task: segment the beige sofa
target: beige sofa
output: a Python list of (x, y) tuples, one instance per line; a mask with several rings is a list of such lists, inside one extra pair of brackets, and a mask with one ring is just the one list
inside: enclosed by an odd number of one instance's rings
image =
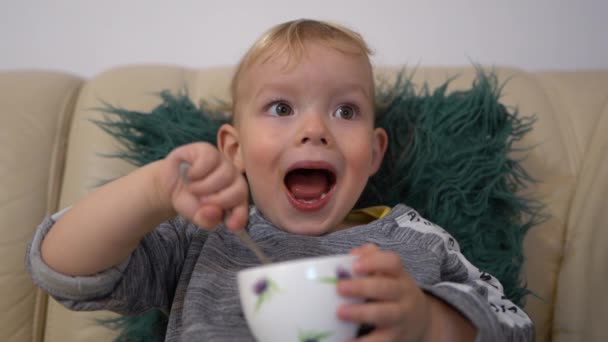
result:
[[(197, 70), (168, 66), (128, 66), (111, 70), (91, 79), (84, 79), (69, 74), (37, 71), (0, 72), (0, 183), (0, 303), (0, 341), (108, 341), (113, 333), (95, 324), (95, 318), (107, 317), (108, 313), (70, 313), (36, 288), (24, 270), (24, 249), (35, 227), (45, 215), (72, 203), (102, 180), (123, 174), (132, 168), (123, 162), (102, 158), (99, 153), (116, 151), (117, 144), (89, 121), (100, 114), (92, 110), (103, 100), (127, 108), (150, 110), (160, 101), (153, 93), (165, 89), (179, 90), (186, 86), (193, 98), (226, 98), (230, 68)], [(503, 102), (518, 106), (522, 113), (536, 113), (539, 118), (534, 130), (522, 143), (527, 146), (536, 145), (525, 162), (525, 167), (542, 182), (529, 190), (541, 194), (551, 218), (528, 235), (526, 242), (526, 275), (530, 289), (543, 299), (529, 297), (526, 308), (537, 325), (537, 341), (608, 341), (608, 331), (602, 328), (608, 321), (608, 297), (603, 290), (608, 281), (608, 205), (604, 195), (608, 190), (608, 70), (594, 71), (530, 73), (515, 69), (497, 68), (501, 80), (511, 79), (504, 90)], [(456, 87), (468, 87), (474, 75), (474, 68), (419, 68), (414, 78), (418, 83), (425, 79), (435, 86), (457, 72), (462, 75), (452, 84)]]

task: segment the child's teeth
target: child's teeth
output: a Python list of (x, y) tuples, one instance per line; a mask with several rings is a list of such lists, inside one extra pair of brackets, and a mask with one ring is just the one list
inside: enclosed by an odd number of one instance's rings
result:
[(306, 199), (297, 199), (301, 202), (308, 204), (315, 203), (313, 202), (319, 201), (325, 198), (326, 195), (327, 197), (327, 192), (325, 192), (321, 194), (322, 195), (318, 197), (320, 198)]
[(310, 204), (320, 200), (326, 197), (327, 193), (323, 193), (319, 198), (315, 199), (308, 200), (302, 199), (300, 201), (307, 204)]

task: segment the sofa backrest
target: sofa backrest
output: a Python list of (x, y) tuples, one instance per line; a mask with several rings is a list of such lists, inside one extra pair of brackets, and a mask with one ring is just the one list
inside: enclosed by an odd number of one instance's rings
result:
[[(193, 99), (227, 99), (231, 68), (196, 70), (172, 66), (128, 66), (110, 70), (84, 82), (75, 76), (32, 72), (0, 73), (0, 102), (2, 106), (2, 152), (0, 162), (3, 170), (0, 215), (0, 289), (11, 295), (0, 298), (0, 341), (108, 341), (114, 334), (96, 323), (96, 319), (113, 315), (105, 312), (83, 313), (70, 312), (34, 288), (23, 268), (24, 248), (36, 225), (47, 214), (71, 204), (101, 182), (127, 173), (133, 167), (122, 161), (101, 156), (118, 150), (118, 144), (89, 120), (102, 115), (93, 109), (104, 101), (125, 108), (149, 111), (159, 103), (156, 93), (167, 88), (175, 92), (186, 88)], [(603, 194), (608, 191), (608, 137), (604, 132), (608, 131), (608, 71), (582, 72), (530, 73), (515, 69), (496, 68), (499, 79), (508, 81), (503, 91), (503, 103), (518, 107), (522, 114), (536, 114), (539, 118), (532, 131), (519, 146), (533, 146), (524, 162), (525, 168), (541, 182), (527, 190), (541, 197), (551, 217), (528, 234), (525, 244), (527, 283), (536, 296), (529, 296), (525, 308), (536, 322), (537, 341), (598, 340), (608, 336), (601, 326), (602, 318), (608, 316), (608, 296), (603, 295), (602, 287), (608, 280), (608, 273), (602, 261), (608, 260), (608, 232), (604, 227), (608, 221), (608, 206)], [(459, 75), (451, 85), (452, 89), (469, 87), (476, 74), (473, 67), (460, 68), (418, 68), (413, 79), (417, 83), (429, 82), (431, 87), (441, 84), (451, 76)], [(393, 75), (399, 69), (380, 69), (378, 74)]]

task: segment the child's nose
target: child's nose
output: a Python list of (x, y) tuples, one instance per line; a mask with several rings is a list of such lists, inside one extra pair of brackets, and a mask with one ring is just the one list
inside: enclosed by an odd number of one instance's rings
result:
[(310, 115), (304, 123), (303, 128), (300, 133), (299, 140), (300, 144), (329, 145), (331, 141), (329, 132), (326, 124), (323, 118), (319, 115)]
[(313, 137), (303, 136), (301, 142), (303, 144), (310, 143), (314, 143), (318, 141), (320, 144), (324, 145), (328, 145), (328, 142), (326, 138), (322, 136), (317, 138)]

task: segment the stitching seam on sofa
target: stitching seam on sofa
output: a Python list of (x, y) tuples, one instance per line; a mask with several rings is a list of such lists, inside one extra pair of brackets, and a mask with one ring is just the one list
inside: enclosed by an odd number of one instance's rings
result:
[[(47, 215), (57, 211), (59, 202), (66, 157), (66, 151), (68, 144), (69, 133), (77, 99), (84, 81), (79, 79), (76, 86), (69, 85), (72, 89), (64, 96), (58, 118), (58, 123), (55, 134), (55, 139), (52, 150), (51, 163), (49, 167), (49, 179), (47, 191), (47, 204), (46, 213)], [(48, 302), (48, 294), (37, 288), (36, 298), (36, 302), (34, 310), (33, 333), (32, 338), (33, 342), (43, 342), (45, 334)]]

